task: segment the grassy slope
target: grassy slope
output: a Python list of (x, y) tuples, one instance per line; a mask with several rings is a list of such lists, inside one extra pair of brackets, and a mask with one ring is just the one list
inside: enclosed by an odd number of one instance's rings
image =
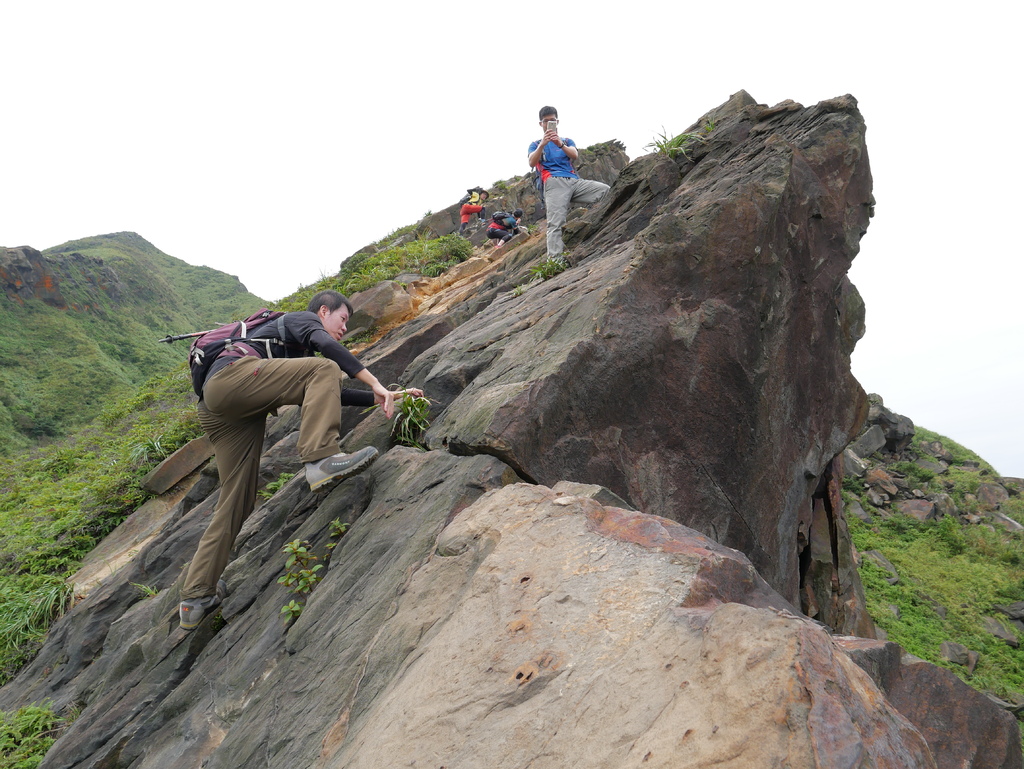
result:
[[(914, 655), (947, 668), (973, 686), (1009, 701), (1024, 701), (1024, 649), (1014, 649), (982, 628), (983, 617), (1003, 617), (992, 607), (1024, 600), (1024, 535), (988, 525), (964, 525), (952, 517), (926, 522), (872, 508), (859, 481), (848, 479), (843, 492), (848, 501), (856, 498), (873, 517), (870, 525), (848, 515), (851, 532), (857, 551), (879, 550), (896, 568), (901, 580), (894, 586), (885, 581), (889, 574), (864, 557), (859, 571), (865, 584), (869, 614), (891, 639)], [(914, 443), (939, 440), (956, 460), (947, 472), (937, 476), (910, 463), (898, 463), (889, 468), (903, 472), (912, 486), (928, 493), (945, 492), (952, 497), (961, 513), (979, 512), (980, 504), (972, 497), (981, 483), (996, 481), (997, 473), (973, 452), (943, 436), (918, 427)], [(941, 657), (940, 644), (951, 640), (981, 654), (974, 673)], [(1024, 498), (1013, 497), (1001, 507), (1001, 512), (1024, 524)], [(979, 469), (966, 469), (964, 461), (979, 462)]]
[(123, 289), (117, 301), (82, 280), (80, 270), (66, 269), (59, 288), (71, 304), (91, 307), (86, 311), (54, 308), (34, 299), (23, 303), (0, 301), (0, 455), (10, 455), (31, 445), (34, 440), (55, 438), (95, 417), (110, 400), (127, 395), (148, 378), (177, 366), (186, 354), (187, 342), (161, 346), (155, 341), (162, 336), (212, 327), (220, 322), (244, 316), (266, 303), (246, 291), (236, 278), (204, 267), (194, 267), (167, 255), (134, 233), (118, 233), (70, 242), (44, 252), (60, 267), (70, 264), (69, 253), (100, 258), (116, 272)]
[(191, 380), (183, 363), (172, 374), (156, 377), (125, 398), (110, 403), (96, 420), (70, 437), (11, 459), (0, 459), (0, 684), (8, 678), (34, 651), (53, 616), (59, 614), (71, 590), (63, 581), (78, 568), (80, 559), (148, 497), (139, 484), (142, 477), (166, 455), (201, 433), (191, 391)]

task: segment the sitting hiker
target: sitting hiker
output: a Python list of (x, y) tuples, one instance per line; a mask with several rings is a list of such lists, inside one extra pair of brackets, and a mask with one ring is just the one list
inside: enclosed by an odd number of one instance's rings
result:
[[(213, 444), (221, 482), (220, 497), (190, 565), (181, 595), (179, 618), (181, 627), (190, 631), (222, 601), (226, 591), (221, 579), (237, 534), (255, 506), (267, 414), (282, 406), (293, 404), (302, 406), (297, 450), (311, 491), (323, 491), (367, 468), (377, 458), (377, 449), (369, 445), (352, 454), (339, 453), (342, 404), (365, 408), (377, 404), (390, 419), (394, 413), (394, 401), (407, 395), (422, 396), (419, 389), (388, 391), (340, 342), (353, 309), (345, 295), (326, 289), (313, 296), (306, 311), (284, 313), (277, 321), (262, 325), (242, 342), (233, 343), (218, 353), (204, 378), (197, 382), (199, 421)], [(342, 372), (368, 385), (372, 390), (342, 389)], [(312, 352), (319, 352), (325, 357), (312, 357)]]
[(492, 239), (494, 248), (499, 248), (520, 232), (525, 232), (525, 227), (520, 226), (520, 221), (523, 215), (522, 209), (517, 209), (511, 214), (499, 211), (494, 214), (487, 230), (487, 237)]
[(462, 205), (460, 211), (460, 226), (458, 234), (463, 235), (473, 214), (477, 214), (482, 221), (487, 216), (484, 204), (489, 197), (489, 193), (478, 187), (467, 190), (468, 195), (461, 200)]

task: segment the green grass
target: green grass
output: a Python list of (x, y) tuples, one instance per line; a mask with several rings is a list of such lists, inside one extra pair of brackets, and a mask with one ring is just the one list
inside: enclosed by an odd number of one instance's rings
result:
[(370, 288), (382, 281), (389, 280), (405, 272), (413, 272), (434, 276), (469, 257), (473, 247), (467, 240), (453, 234), (433, 239), (423, 238), (373, 254), (365, 253), (355, 254), (343, 263), (338, 275), (325, 277), (310, 286), (301, 288), (295, 293), (277, 303), (276, 309), (289, 311), (304, 310), (310, 298), (320, 290), (329, 289), (339, 291), (347, 296)]
[(533, 277), (533, 280), (542, 281), (547, 280), (565, 271), (569, 265), (567, 260), (562, 256), (548, 257), (530, 268), (530, 273)]
[(100, 539), (115, 528), (148, 497), (138, 482), (164, 456), (202, 433), (190, 395), (191, 381), (183, 364), (173, 374), (152, 379), (132, 395), (110, 404), (90, 426), (68, 439), (38, 449), (19, 459), (0, 460), (0, 683), (8, 681), (35, 652), (51, 621), (64, 611), (71, 596), (65, 581)]
[(695, 143), (705, 143), (705, 136), (714, 130), (714, 123), (707, 122), (700, 133), (683, 133), (673, 136), (669, 135), (664, 128), (644, 149), (662, 153), (673, 159), (679, 155), (689, 158), (688, 151)]
[[(864, 584), (869, 614), (893, 641), (920, 658), (949, 669), (972, 686), (1007, 700), (1024, 695), (1024, 649), (1014, 649), (985, 630), (981, 623), (985, 617), (1004, 619), (993, 607), (1024, 600), (1024, 535), (992, 527), (962, 524), (954, 518), (923, 522), (898, 514), (884, 519), (866, 500), (864, 484), (856, 479), (845, 479), (843, 496), (849, 501), (854, 497), (874, 516), (871, 525), (849, 515), (848, 524), (857, 551), (879, 550), (896, 568), (901, 580), (896, 586), (886, 583), (887, 573), (865, 557), (859, 570)], [(890, 464), (888, 469), (905, 474), (912, 485), (931, 493), (949, 493), (961, 512), (970, 512), (978, 507), (968, 500), (982, 482), (997, 480), (993, 468), (978, 456), (948, 438), (917, 427), (914, 445), (937, 440), (952, 454), (956, 463), (979, 462), (980, 469), (966, 469), (955, 464), (939, 475), (908, 462)], [(940, 657), (941, 642), (953, 641), (981, 654), (974, 673)], [(1024, 522), (1024, 500), (1015, 497), (1003, 505), (1003, 512)], [(935, 609), (935, 602), (946, 609), (945, 618)], [(898, 607), (899, 618), (890, 607)]]

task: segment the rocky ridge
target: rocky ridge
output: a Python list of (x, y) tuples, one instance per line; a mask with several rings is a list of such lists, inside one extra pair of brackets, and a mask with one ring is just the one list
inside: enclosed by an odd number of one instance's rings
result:
[(101, 306), (97, 298), (81, 303), (69, 301), (65, 295), (66, 289), (62, 284), (73, 283), (83, 288), (87, 295), (101, 292), (115, 302), (120, 300), (123, 289), (116, 273), (104, 264), (102, 260), (75, 252), (57, 257), (48, 257), (27, 245), (17, 248), (0, 248), (0, 285), (9, 300), (22, 304), (27, 299), (37, 299), (53, 307), (81, 312), (97, 309)]
[[(345, 448), (375, 444), (384, 454), (375, 466), (321, 498), (309, 493), (299, 473), (247, 520), (226, 577), (231, 591), (220, 614), (187, 635), (175, 623), (180, 577), (218, 497), (213, 470), (194, 446), (168, 461), (176, 503), (140, 511), (105, 553), (137, 551), (54, 625), (39, 656), (0, 692), (0, 709), (45, 700), (82, 713), (45, 758), (43, 767), (444, 766), (885, 767), (1020, 766), (1020, 740), (1012, 715), (970, 697), (969, 687), (901, 656), (897, 645), (873, 638), (844, 529), (842, 453), (868, 414), (868, 399), (849, 372), (849, 354), (863, 330), (863, 307), (846, 277), (872, 206), (863, 123), (851, 96), (804, 108), (790, 101), (769, 109), (742, 92), (708, 115), (717, 129), (690, 157), (644, 156), (621, 171), (606, 201), (574, 222), (569, 234), (572, 269), (514, 294), (545, 249), (539, 233), (500, 253), (486, 250), (441, 279), (388, 287), (410, 295), (406, 319), (360, 354), (379, 379), (423, 386), (435, 401), (426, 451), (391, 446), (390, 425), (378, 414), (348, 414)], [(328, 565), (296, 621), (284, 621), (283, 545), (304, 540)], [(299, 469), (294, 450), (298, 414), (294, 408), (274, 420), (266, 440), (265, 478)], [(948, 749), (943, 741), (966, 710), (988, 726)], [(334, 520), (352, 527), (335, 548)], [(132, 583), (159, 591), (146, 600)]]

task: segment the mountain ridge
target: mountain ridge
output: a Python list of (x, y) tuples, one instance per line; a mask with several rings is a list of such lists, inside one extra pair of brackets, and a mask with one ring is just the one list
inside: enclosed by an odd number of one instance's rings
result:
[(121, 232), (70, 241), (42, 252), (27, 246), (0, 249), (0, 350), (0, 453), (7, 453), (64, 435), (69, 427), (83, 424), (100, 413), (106, 403), (148, 379), (182, 364), (182, 350), (153, 344), (161, 336), (207, 328), (249, 313), (265, 302), (247, 292), (237, 278), (205, 267), (195, 267), (164, 253), (134, 232)]

